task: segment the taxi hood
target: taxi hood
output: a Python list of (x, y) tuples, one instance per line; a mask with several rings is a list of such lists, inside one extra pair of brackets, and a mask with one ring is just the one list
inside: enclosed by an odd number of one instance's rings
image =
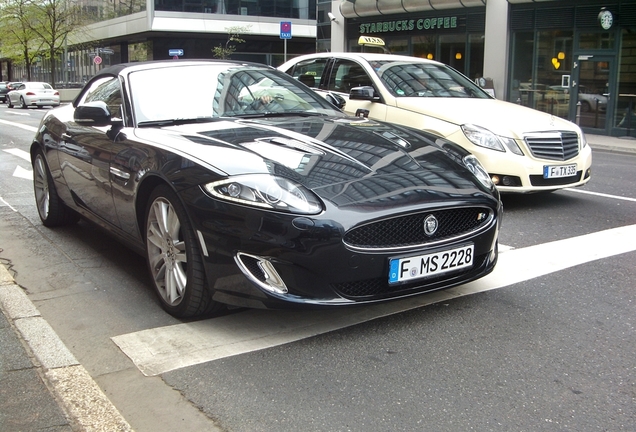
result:
[(396, 99), (397, 107), (406, 110), (422, 114), (459, 126), (466, 124), (471, 124), (483, 127), (498, 135), (510, 138), (519, 138), (525, 133), (549, 130), (566, 130), (578, 132), (578, 128), (571, 122), (550, 114), (516, 104), (493, 99), (462, 98), (464, 99), (436, 97), (427, 98), (423, 97), (401, 97)]

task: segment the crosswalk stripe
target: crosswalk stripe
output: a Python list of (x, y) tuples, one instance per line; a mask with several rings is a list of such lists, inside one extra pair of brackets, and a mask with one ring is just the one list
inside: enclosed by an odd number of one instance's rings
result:
[(311, 311), (279, 311), (253, 310), (217, 318), (145, 330), (113, 337), (113, 341), (134, 363), (145, 376), (153, 376), (173, 370), (202, 363), (288, 343), (361, 323), (389, 315), (467, 295), (500, 288), (592, 261), (636, 250), (636, 224), (519, 249), (507, 249), (500, 253), (498, 265), (491, 274), (479, 280), (453, 288), (401, 300), (360, 307)]

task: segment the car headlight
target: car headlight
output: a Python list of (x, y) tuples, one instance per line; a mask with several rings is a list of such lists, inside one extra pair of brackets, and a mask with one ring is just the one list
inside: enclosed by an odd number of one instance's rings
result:
[(475, 125), (466, 124), (461, 126), (462, 130), (467, 138), (474, 144), (478, 146), (498, 151), (505, 152), (506, 148), (513, 153), (519, 155), (524, 155), (514, 139), (502, 137), (498, 136), (486, 129)]
[(468, 155), (464, 156), (463, 161), (464, 165), (468, 168), (483, 185), (490, 189), (494, 188), (494, 185), (489, 175), (485, 169), (474, 155)]
[(205, 189), (214, 196), (220, 199), (251, 206), (297, 214), (319, 214), (323, 208), (321, 202), (315, 194), (301, 185), (290, 181), (284, 178), (263, 174), (254, 174), (252, 175), (242, 175), (215, 182), (204, 184)]

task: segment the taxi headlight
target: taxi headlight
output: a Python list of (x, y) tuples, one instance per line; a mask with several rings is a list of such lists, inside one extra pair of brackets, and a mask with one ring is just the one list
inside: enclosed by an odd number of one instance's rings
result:
[(497, 136), (488, 130), (479, 126), (467, 124), (461, 126), (462, 130), (467, 138), (474, 144), (478, 146), (498, 151), (505, 152), (503, 145)]
[(461, 125), (462, 130), (467, 138), (474, 144), (478, 146), (498, 151), (505, 152), (506, 148), (514, 154), (523, 156), (523, 152), (519, 147), (514, 139), (496, 135), (487, 129), (479, 126), (469, 124)]

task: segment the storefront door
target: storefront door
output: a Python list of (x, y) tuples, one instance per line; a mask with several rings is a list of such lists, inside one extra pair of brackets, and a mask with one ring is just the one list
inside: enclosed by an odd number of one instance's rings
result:
[[(611, 126), (609, 119), (613, 119), (613, 106), (614, 108), (612, 89), (616, 86), (613, 78), (617, 72), (613, 70), (615, 66), (614, 56), (606, 56), (579, 54), (574, 61), (570, 86), (571, 91), (570, 106), (570, 114), (584, 131), (590, 133), (608, 133)], [(580, 102), (580, 111), (578, 110)]]

